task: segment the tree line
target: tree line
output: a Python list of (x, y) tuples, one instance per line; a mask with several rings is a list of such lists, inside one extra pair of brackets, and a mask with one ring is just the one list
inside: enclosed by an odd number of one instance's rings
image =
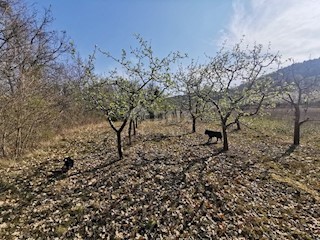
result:
[[(120, 57), (116, 57), (103, 49), (96, 48), (86, 61), (79, 57), (75, 47), (65, 33), (50, 30), (52, 18), (49, 10), (45, 10), (41, 17), (36, 13), (26, 9), (22, 2), (17, 0), (0, 1), (0, 56), (1, 60), (0, 67), (0, 153), (2, 157), (9, 156), (20, 157), (26, 149), (31, 148), (39, 141), (58, 129), (66, 127), (71, 123), (85, 121), (93, 113), (106, 120), (115, 133), (119, 158), (123, 158), (122, 141), (124, 129), (128, 126), (129, 143), (133, 134), (135, 134), (139, 121), (147, 117), (154, 118), (155, 112), (164, 115), (174, 108), (178, 107), (189, 115), (192, 121), (191, 131), (195, 133), (198, 119), (209, 113), (216, 114), (220, 123), (223, 139), (223, 151), (229, 150), (228, 128), (235, 124), (241, 129), (240, 119), (258, 114), (266, 108), (274, 107), (278, 101), (288, 102), (295, 109), (294, 124), (294, 144), (298, 146), (300, 137), (300, 126), (310, 119), (301, 119), (301, 107), (309, 102), (315, 95), (319, 78), (315, 76), (305, 78), (294, 72), (294, 67), (289, 75), (280, 71), (281, 59), (278, 53), (273, 53), (269, 47), (265, 49), (262, 45), (248, 46), (242, 41), (231, 47), (224, 44), (214, 56), (207, 56), (205, 64), (189, 59), (186, 54), (172, 52), (160, 57), (155, 54), (150, 43), (144, 40), (140, 35), (136, 35), (136, 47), (123, 51)], [(95, 56), (100, 53), (118, 66), (103, 76), (95, 73)], [(181, 95), (184, 100), (175, 103), (171, 100), (173, 95)]]
[(50, 30), (52, 19), (51, 13), (48, 9), (39, 14), (34, 10), (27, 8), (21, 0), (1, 0), (0, 5), (0, 124), (0, 157), (19, 157), (27, 149), (36, 145), (38, 141), (49, 136), (75, 116), (82, 116), (84, 109), (77, 95), (80, 88), (80, 80), (83, 74), (76, 60), (71, 59), (73, 47), (65, 32)]

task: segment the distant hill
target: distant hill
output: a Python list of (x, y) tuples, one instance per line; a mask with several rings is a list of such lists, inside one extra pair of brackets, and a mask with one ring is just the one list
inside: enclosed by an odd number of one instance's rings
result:
[(283, 68), (270, 75), (276, 79), (278, 74), (282, 73), (285, 78), (291, 78), (300, 76), (303, 78), (308, 78), (313, 77), (320, 76), (320, 58), (317, 59), (309, 60), (299, 63), (295, 63), (289, 66)]
[[(280, 80), (279, 75), (281, 72), (281, 78), (290, 79), (294, 80), (292, 79), (295, 77), (301, 77), (304, 79), (301, 81), (310, 81), (310, 78), (319, 76), (320, 79), (320, 58), (316, 59), (308, 60), (298, 63), (295, 63), (289, 66), (282, 68), (277, 71), (270, 74), (267, 76), (271, 76), (274, 80), (276, 85), (280, 85)], [(169, 98), (173, 103), (177, 105), (187, 101), (187, 96), (183, 95), (179, 95), (175, 96)], [(246, 83), (234, 87), (236, 88), (234, 89), (240, 89), (246, 86)], [(315, 105), (320, 105), (320, 101), (316, 101), (312, 103)]]

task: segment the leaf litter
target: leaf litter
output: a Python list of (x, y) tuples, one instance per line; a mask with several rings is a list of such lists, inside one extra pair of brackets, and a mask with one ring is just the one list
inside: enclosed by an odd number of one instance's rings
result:
[[(231, 151), (221, 152), (221, 143), (206, 144), (207, 139), (202, 133), (206, 127), (201, 124), (198, 133), (190, 134), (187, 125), (178, 125), (155, 122), (145, 122), (139, 127), (139, 131), (131, 146), (125, 144), (125, 157), (121, 160), (117, 160), (114, 133), (104, 125), (95, 125), (84, 127), (62, 137), (53, 143), (44, 145), (40, 151), (28, 155), (22, 162), (0, 169), (0, 239), (97, 239), (101, 238), (118, 239), (306, 239), (317, 239), (320, 235), (319, 179), (320, 165), (320, 150), (306, 145), (290, 150), (290, 144), (280, 139), (276, 142), (267, 136), (261, 135), (258, 139), (250, 129), (230, 133)], [(62, 165), (62, 160), (66, 155), (74, 157), (75, 167), (65, 174), (54, 174)]]

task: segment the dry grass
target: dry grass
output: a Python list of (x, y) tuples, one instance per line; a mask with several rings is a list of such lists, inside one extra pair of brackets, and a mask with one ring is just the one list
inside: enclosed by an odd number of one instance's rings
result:
[(284, 183), (285, 183), (298, 190), (300, 190), (310, 194), (316, 200), (320, 203), (320, 197), (319, 193), (315, 190), (308, 188), (308, 186), (307, 185), (300, 182), (296, 181), (289, 177), (285, 177), (272, 173), (271, 176), (271, 178), (279, 182)]
[[(1, 161), (0, 172), (2, 178), (0, 182), (0, 238), (5, 239), (24, 238), (91, 239), (95, 238), (132, 239), (210, 239), (316, 239), (320, 234), (319, 212), (320, 174), (320, 128), (309, 123), (303, 127), (302, 146), (295, 148), (291, 146), (290, 126), (286, 120), (275, 120), (268, 117), (247, 119), (241, 131), (229, 131), (230, 151), (226, 153), (221, 153), (222, 143), (206, 144), (207, 138), (203, 133), (205, 129), (219, 129), (219, 125), (200, 123), (196, 134), (190, 134), (191, 124), (187, 121), (180, 122), (176, 121), (160, 122), (145, 121), (138, 127), (138, 134), (133, 140), (133, 144), (129, 146), (124, 135), (125, 158), (118, 162), (115, 145), (115, 135), (106, 123), (88, 125), (69, 130), (49, 141), (39, 144), (39, 149), (25, 156), (22, 162)], [(75, 167), (66, 174), (56, 176), (51, 174), (61, 166), (61, 159), (67, 155), (75, 158)]]

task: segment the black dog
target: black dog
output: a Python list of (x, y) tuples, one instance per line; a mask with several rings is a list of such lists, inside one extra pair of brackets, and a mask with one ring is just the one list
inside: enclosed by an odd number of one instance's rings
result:
[(222, 133), (220, 132), (208, 130), (205, 130), (205, 134), (208, 135), (209, 139), (208, 138), (208, 142), (214, 137), (218, 138), (217, 139), (217, 143), (219, 139), (222, 141)]
[(63, 165), (62, 170), (64, 172), (66, 172), (72, 168), (74, 164), (74, 160), (72, 159), (70, 158), (72, 157), (67, 157), (63, 159), (64, 163), (64, 167)]

